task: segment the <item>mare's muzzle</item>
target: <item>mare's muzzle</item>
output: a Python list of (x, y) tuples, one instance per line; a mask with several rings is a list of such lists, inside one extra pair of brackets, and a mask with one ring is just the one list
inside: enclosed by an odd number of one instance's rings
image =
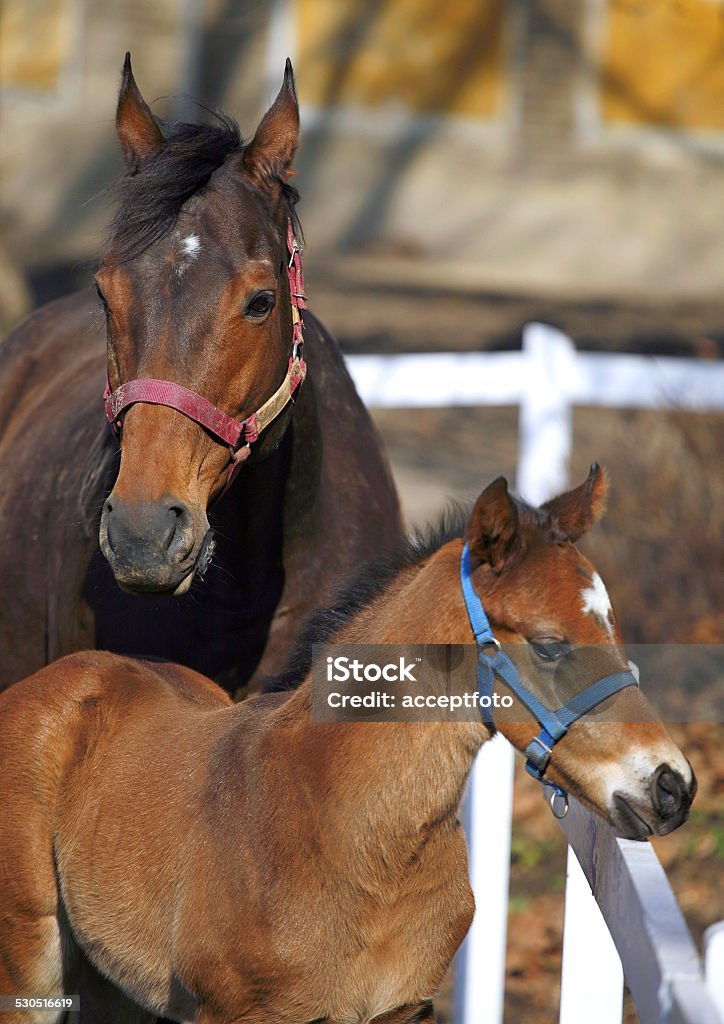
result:
[(189, 508), (181, 501), (169, 495), (155, 502), (130, 503), (117, 500), (112, 494), (104, 505), (100, 527), (100, 546), (121, 589), (133, 592), (164, 592), (183, 593), (189, 586), (207, 537), (208, 523), (196, 524)]

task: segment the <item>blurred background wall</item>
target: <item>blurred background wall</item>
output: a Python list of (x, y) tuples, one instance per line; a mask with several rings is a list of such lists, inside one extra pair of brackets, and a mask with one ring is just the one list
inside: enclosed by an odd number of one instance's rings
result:
[[(0, 322), (4, 332), (34, 305), (89, 283), (112, 211), (109, 187), (122, 170), (113, 119), (123, 56), (130, 49), (138, 84), (159, 116), (197, 118), (194, 96), (235, 116), (248, 135), (279, 88), (286, 55), (294, 60), (302, 111), (302, 142), (297, 162), (310, 303), (349, 352), (519, 348), (521, 324), (539, 318), (566, 329), (580, 347), (716, 358), (724, 351), (724, 0), (128, 0), (4, 0), (0, 15)], [(579, 481), (594, 458), (608, 464), (613, 483), (609, 514), (587, 547), (611, 587), (628, 640), (722, 642), (721, 538), (724, 533), (724, 445), (720, 415), (576, 409), (572, 478)], [(515, 479), (517, 409), (376, 410), (409, 521), (421, 523), (435, 515), (447, 497), (468, 498), (501, 471)], [(556, 1019), (565, 847), (531, 780), (517, 773), (506, 1018), (524, 1024)], [(701, 791), (689, 825), (657, 845), (695, 935), (724, 915), (724, 730), (711, 724), (682, 728), (676, 736), (696, 765)]]
[[(16, 272), (21, 298), (2, 300), (6, 328), (28, 299), (47, 297), (84, 279), (78, 265), (94, 262), (109, 214), (105, 190), (121, 169), (112, 121), (123, 53), (130, 48), (138, 81), (155, 112), (163, 116), (196, 117), (192, 96), (226, 109), (248, 133), (278, 87), (286, 54), (294, 59), (305, 129), (298, 164), (310, 259), (327, 271), (362, 282), (427, 285), (456, 295), (495, 291), (511, 297), (667, 306), (719, 305), (724, 246), (716, 212), (724, 208), (724, 6), (719, 0), (246, 0), (106, 0), (4, 0), (0, 24), (0, 217), (4, 266)], [(692, 340), (697, 324), (680, 332)]]

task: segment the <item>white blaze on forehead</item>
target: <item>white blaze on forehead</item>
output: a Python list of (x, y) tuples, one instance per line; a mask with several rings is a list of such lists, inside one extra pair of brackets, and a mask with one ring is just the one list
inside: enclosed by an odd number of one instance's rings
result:
[(191, 234), (181, 239), (177, 233), (175, 241), (175, 250), (172, 261), (172, 265), (176, 275), (180, 279), (193, 262), (199, 255), (201, 248), (201, 241), (198, 235)]
[(192, 234), (183, 239), (183, 252), (188, 256), (192, 258), (198, 254), (201, 244), (200, 239), (196, 234)]
[(582, 606), (584, 613), (594, 616), (604, 624), (610, 635), (613, 631), (612, 624), (612, 605), (605, 586), (600, 576), (594, 572), (591, 581), (591, 585), (581, 591)]

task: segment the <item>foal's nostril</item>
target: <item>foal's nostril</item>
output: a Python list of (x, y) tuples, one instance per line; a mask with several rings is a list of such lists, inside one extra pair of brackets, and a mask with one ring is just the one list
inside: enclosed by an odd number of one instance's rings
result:
[(691, 773), (691, 781), (689, 786), (688, 795), (689, 801), (693, 802), (698, 789), (698, 782), (692, 766), (689, 760), (687, 758), (687, 763)]
[(666, 819), (673, 817), (681, 811), (684, 803), (690, 804), (690, 799), (683, 778), (679, 773), (674, 771), (667, 765), (661, 765), (654, 774), (652, 782), (652, 794), (655, 806), (661, 818)]

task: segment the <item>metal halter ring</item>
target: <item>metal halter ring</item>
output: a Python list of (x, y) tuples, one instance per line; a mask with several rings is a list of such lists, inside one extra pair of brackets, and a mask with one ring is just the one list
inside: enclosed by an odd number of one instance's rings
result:
[[(560, 821), (567, 815), (569, 808), (568, 794), (557, 787), (553, 787), (552, 791), (549, 798), (549, 801), (553, 815)], [(558, 800), (562, 801), (562, 809), (557, 803)]]

